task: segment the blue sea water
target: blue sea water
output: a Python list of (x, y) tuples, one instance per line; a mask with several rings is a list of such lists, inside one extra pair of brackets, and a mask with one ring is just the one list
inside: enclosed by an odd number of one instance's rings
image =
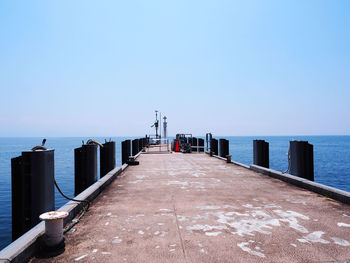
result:
[[(341, 189), (350, 192), (350, 136), (289, 136), (253, 137), (224, 136), (215, 138), (227, 138), (230, 142), (230, 152), (233, 160), (246, 164), (251, 164), (253, 160), (253, 148), (252, 141), (255, 139), (263, 139), (269, 142), (270, 146), (270, 168), (280, 171), (286, 170), (288, 166), (287, 153), (290, 140), (306, 140), (314, 145), (314, 159), (315, 181), (323, 184)], [(22, 151), (30, 150), (33, 146), (41, 144), (41, 138), (0, 138), (0, 250), (11, 242), (11, 159), (20, 155)], [(74, 189), (74, 149), (81, 146), (82, 140), (86, 141), (88, 138), (83, 138), (76, 137), (72, 138), (47, 138), (46, 146), (51, 149), (55, 149), (55, 176), (58, 184), (66, 195), (73, 197)], [(121, 142), (126, 137), (112, 137), (111, 139), (116, 141), (116, 156), (117, 166), (121, 166)], [(55, 195), (55, 202), (56, 210), (67, 202), (56, 190)], [(101, 143), (108, 138), (94, 138)]]

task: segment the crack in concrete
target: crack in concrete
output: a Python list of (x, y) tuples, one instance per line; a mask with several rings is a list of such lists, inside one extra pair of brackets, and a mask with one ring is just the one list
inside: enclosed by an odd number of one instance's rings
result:
[(173, 206), (173, 210), (175, 217), (177, 228), (179, 236), (182, 249), (184, 258), (184, 262), (187, 263), (187, 261), (184, 245), (182, 237), (179, 226), (179, 222), (178, 221), (176, 209), (174, 200), (174, 196), (172, 196)]

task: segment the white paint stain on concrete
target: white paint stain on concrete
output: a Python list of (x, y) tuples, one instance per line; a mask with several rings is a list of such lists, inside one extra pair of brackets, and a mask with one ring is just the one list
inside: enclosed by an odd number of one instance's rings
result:
[(214, 210), (222, 208), (220, 206), (210, 205), (212, 206), (208, 205), (206, 206), (197, 206), (196, 208), (200, 209), (201, 210)]
[(225, 212), (225, 216), (234, 216), (232, 215), (241, 216), (249, 216), (249, 214), (247, 213), (231, 212), (227, 212), (226, 214)]
[(198, 245), (200, 248), (200, 253), (203, 253), (208, 254), (208, 253), (200, 242), (198, 240)]
[(350, 224), (345, 223), (341, 222), (339, 222), (336, 224), (340, 227), (350, 227)]
[(281, 208), (281, 206), (274, 204), (267, 204), (263, 206), (264, 209), (279, 208)]
[(122, 242), (122, 241), (123, 240), (118, 237), (114, 237), (114, 240), (113, 238), (112, 243), (114, 243), (118, 244)]
[(167, 185), (177, 185), (188, 186), (188, 182), (174, 181), (168, 181)]
[(160, 237), (165, 237), (168, 233), (169, 232), (162, 231), (160, 235)]
[(186, 216), (178, 215), (177, 216), (178, 221), (183, 222), (183, 221), (187, 221), (188, 219)]
[(144, 231), (140, 230), (139, 229), (138, 234), (143, 235), (144, 233)]
[(236, 206), (228, 205), (223, 205), (224, 210), (225, 209), (230, 208), (237, 209), (237, 207)]
[(205, 235), (210, 236), (217, 236), (223, 232), (219, 231), (217, 232), (206, 232)]
[(192, 173), (190, 174), (194, 177), (198, 177), (196, 178), (201, 177), (207, 175), (205, 173), (197, 172), (198, 173), (194, 172), (196, 173)]
[(106, 221), (105, 226), (108, 226), (109, 224), (109, 222), (107, 222)]
[(86, 255), (83, 255), (77, 258), (75, 258), (75, 261), (79, 261), (84, 258), (88, 256), (88, 254), (84, 254)]
[(330, 242), (322, 238), (322, 235), (325, 233), (321, 231), (316, 231), (311, 233), (306, 236), (305, 236), (301, 239), (297, 239), (299, 242), (304, 243), (316, 243), (329, 244)]
[(204, 225), (197, 224), (193, 226), (189, 226), (185, 228), (188, 230), (191, 231), (197, 231), (201, 230), (205, 232), (208, 231), (216, 230), (220, 230), (227, 229), (227, 226), (223, 225), (213, 226), (205, 224), (207, 225)]
[(137, 180), (133, 181), (130, 181), (127, 183), (132, 184), (136, 184), (144, 181), (142, 180)]
[(261, 207), (255, 207), (251, 204), (246, 204), (241, 206), (243, 206), (243, 207), (251, 209), (261, 209)]
[(249, 253), (249, 254), (257, 256), (263, 258), (265, 258), (265, 255), (263, 253), (256, 251), (255, 251), (248, 247), (249, 244), (253, 242), (250, 241), (249, 242), (245, 242), (239, 243), (236, 245), (239, 247), (244, 251)]
[(286, 201), (294, 204), (301, 204), (305, 206), (308, 204), (304, 201), (302, 200), (296, 200), (286, 199)]
[(340, 238), (334, 237), (330, 238), (333, 240), (335, 244), (342, 246), (350, 246), (350, 242), (349, 242), (346, 240)]
[(309, 231), (304, 227), (298, 223), (298, 219), (309, 220), (309, 217), (306, 216), (296, 212), (292, 211), (290, 211), (274, 210), (272, 211), (284, 219), (280, 219), (281, 222), (286, 222), (290, 225), (288, 226), (302, 233), (308, 233)]
[(271, 234), (271, 232), (265, 229), (270, 229), (274, 226), (279, 226), (279, 220), (269, 215), (262, 211), (254, 211), (252, 214), (254, 218), (243, 218), (238, 220), (234, 217), (228, 216), (227, 213), (221, 212), (214, 213), (219, 219), (216, 221), (234, 229), (236, 231), (231, 231), (232, 234), (236, 234), (240, 236), (248, 235), (250, 236), (254, 236), (254, 232), (258, 232), (264, 234)]

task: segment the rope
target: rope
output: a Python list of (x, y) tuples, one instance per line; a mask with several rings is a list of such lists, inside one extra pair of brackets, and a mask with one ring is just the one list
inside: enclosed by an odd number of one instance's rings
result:
[(64, 194), (59, 187), (55, 179), (54, 182), (54, 183), (57, 189), (62, 196), (67, 199), (73, 201), (83, 203), (83, 202), (87, 204), (83, 209), (83, 211), (79, 216), (77, 219), (73, 219), (71, 224), (68, 225), (64, 230), (64, 235), (67, 232), (77, 224), (83, 216), (88, 210), (90, 206), (90, 202), (86, 200), (80, 200), (72, 198), (69, 197)]
[(281, 173), (284, 174), (290, 171), (291, 162), (290, 161), (290, 148), (289, 148), (287, 153), (288, 159), (288, 168), (284, 171)]

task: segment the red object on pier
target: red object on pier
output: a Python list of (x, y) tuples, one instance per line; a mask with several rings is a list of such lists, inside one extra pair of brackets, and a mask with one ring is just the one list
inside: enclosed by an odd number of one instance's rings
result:
[(179, 141), (176, 141), (176, 146), (175, 151), (178, 152), (180, 151), (179, 146)]

